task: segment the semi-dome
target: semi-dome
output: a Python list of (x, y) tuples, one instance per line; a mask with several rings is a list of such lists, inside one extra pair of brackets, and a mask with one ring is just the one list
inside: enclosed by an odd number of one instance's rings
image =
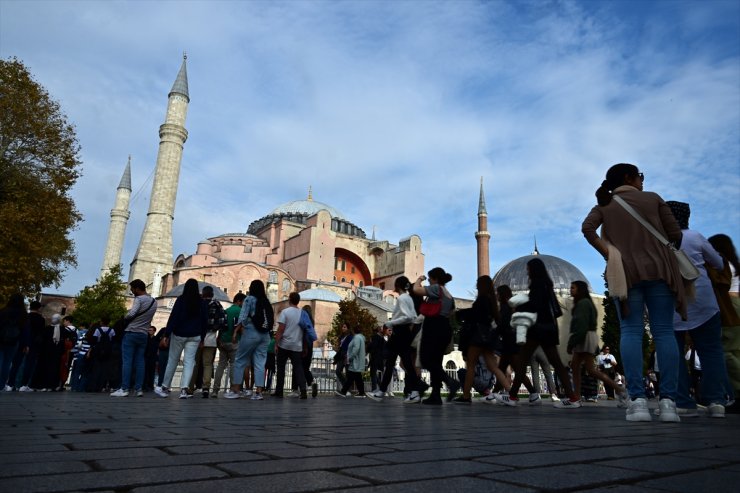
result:
[(334, 302), (338, 303), (342, 299), (339, 295), (332, 291), (320, 288), (313, 288), (299, 292), (300, 297), (301, 301), (323, 301)]
[[(198, 291), (202, 293), (203, 287), (208, 286), (212, 287), (214, 292), (214, 299), (225, 302), (231, 302), (231, 300), (226, 293), (218, 287), (210, 283), (202, 281), (198, 281)], [(163, 297), (168, 298), (175, 298), (183, 294), (185, 284), (184, 283), (175, 287), (166, 293)]]
[[(584, 281), (588, 283), (586, 276), (576, 267), (572, 264), (560, 258), (550, 255), (534, 254), (521, 257), (511, 261), (502, 267), (494, 276), (493, 281), (495, 286), (508, 285), (513, 292), (522, 291), (528, 291), (529, 281), (526, 265), (531, 259), (536, 258), (542, 260), (553, 282), (556, 293), (561, 294), (568, 294), (572, 282), (578, 280)], [(591, 291), (590, 284), (588, 289)]]

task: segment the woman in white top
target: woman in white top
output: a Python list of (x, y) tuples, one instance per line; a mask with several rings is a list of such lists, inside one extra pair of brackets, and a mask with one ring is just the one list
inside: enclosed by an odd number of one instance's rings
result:
[(379, 389), (368, 394), (368, 398), (378, 402), (382, 400), (391, 381), (397, 358), (400, 356), (405, 373), (405, 392), (407, 396), (405, 403), (420, 403), (419, 379), (415, 371), (414, 364), (413, 351), (411, 344), (415, 335), (413, 323), (417, 316), (413, 300), (407, 291), (411, 288), (410, 280), (405, 276), (400, 276), (395, 280), (394, 291), (399, 294), (391, 319), (385, 323), (383, 327), (392, 329), (387, 348), (387, 354), (385, 362), (385, 367)]

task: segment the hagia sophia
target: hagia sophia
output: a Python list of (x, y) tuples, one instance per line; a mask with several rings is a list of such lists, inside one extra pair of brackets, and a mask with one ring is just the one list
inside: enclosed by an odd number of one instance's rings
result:
[[(191, 253), (180, 253), (175, 257), (172, 251), (172, 228), (182, 155), (188, 134), (185, 122), (190, 97), (188, 87), (185, 56), (169, 95), (165, 121), (160, 128), (160, 143), (147, 218), (136, 253), (130, 264), (129, 279), (141, 278), (147, 285), (147, 291), (158, 299), (160, 307), (153, 323), (158, 327), (165, 324), (175, 298), (179, 295), (186, 280), (192, 278), (214, 287), (217, 297), (226, 307), (237, 292), (245, 292), (253, 279), (262, 279), (277, 314), (287, 305), (288, 293), (298, 291), (301, 295), (301, 306), (310, 305), (314, 312), (319, 339), (316, 346), (326, 345), (326, 336), (341, 299), (355, 299), (381, 322), (389, 318), (395, 302), (393, 283), (396, 277), (404, 275), (413, 280), (425, 272), (422, 238), (414, 234), (394, 241), (368, 238), (364, 230), (335, 207), (314, 199), (310, 187), (307, 196), (278, 206), (251, 222), (245, 232), (226, 233), (200, 241)], [(552, 278), (565, 315), (560, 320), (561, 340), (567, 340), (570, 307), (569, 286), (574, 279), (586, 279), (577, 267), (560, 258), (540, 254), (535, 246), (534, 252), (509, 262), (492, 276), (496, 285), (507, 284), (516, 292), (529, 290), (525, 263), (536, 254), (543, 260)], [(101, 274), (120, 264), (131, 196), (131, 168), (129, 160), (116, 192)], [(490, 274), (488, 217), (481, 179), (478, 206), (477, 257), (478, 275)], [(58, 309), (67, 301), (46, 297), (46, 311)], [(455, 299), (458, 307), (469, 306), (473, 300)], [(593, 295), (601, 319), (603, 312), (598, 295)], [(462, 364), (462, 357), (450, 355), (455, 364)]]

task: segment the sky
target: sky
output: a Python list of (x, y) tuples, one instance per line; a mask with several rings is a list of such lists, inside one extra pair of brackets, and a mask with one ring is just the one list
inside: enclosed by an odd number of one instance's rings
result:
[(71, 193), (84, 220), (73, 233), (79, 265), (66, 272), (62, 285), (45, 291), (75, 294), (99, 276), (115, 192), (130, 154), (134, 192), (122, 259), (126, 275), (144, 225), (168, 94), (187, 51), (190, 103), (173, 232), (174, 254), (194, 254), (198, 241), (224, 233), (245, 232), (249, 224), (285, 202), (306, 198), (310, 185), (314, 199), (332, 205), (368, 234), (395, 243), (413, 233), (422, 236), (426, 270), (440, 265), (454, 276), (448, 287), (455, 296), (473, 297), (477, 272), (475, 235), (481, 177), (484, 185), (490, 240), (491, 273), (533, 251), (535, 238), (540, 253), (559, 257), (580, 268), (596, 293), (603, 292), (604, 261), (582, 236), (580, 225), (595, 202), (594, 193), (612, 163), (634, 162), (645, 175), (645, 189), (692, 205), (691, 227), (707, 236), (723, 232), (740, 244), (740, 2), (730, 1), (399, 1), (40, 1), (0, 0), (0, 58), (18, 57), (57, 101), (76, 130), (81, 147), (82, 175)]

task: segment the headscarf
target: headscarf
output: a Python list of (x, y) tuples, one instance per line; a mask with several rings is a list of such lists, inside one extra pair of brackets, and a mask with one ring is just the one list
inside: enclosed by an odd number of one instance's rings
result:
[(676, 201), (667, 201), (666, 203), (670, 208), (681, 229), (689, 229), (690, 205), (687, 203)]

